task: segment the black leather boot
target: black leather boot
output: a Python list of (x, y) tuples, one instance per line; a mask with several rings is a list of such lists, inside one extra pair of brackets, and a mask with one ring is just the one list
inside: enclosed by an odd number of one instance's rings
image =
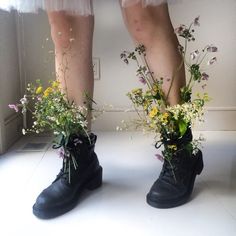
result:
[(94, 190), (102, 185), (102, 168), (99, 164), (96, 153), (94, 152), (94, 148), (96, 140), (96, 136), (92, 133), (89, 140), (86, 136), (74, 135), (70, 137), (67, 147), (70, 153), (69, 154), (75, 159), (68, 161), (66, 156), (63, 160), (63, 166), (60, 172), (55, 179), (51, 185), (41, 192), (36, 201), (33, 207), (33, 214), (39, 218), (43, 219), (47, 219), (56, 217), (65, 213), (74, 208), (77, 204), (78, 200), (82, 193), (86, 190)]
[(159, 178), (155, 182), (147, 195), (147, 203), (152, 206), (158, 208), (170, 208), (175, 207), (181, 205), (185, 203), (189, 200), (192, 192), (195, 180), (196, 175), (200, 174), (203, 168), (202, 152), (199, 149), (196, 154), (192, 154), (188, 149), (184, 148), (192, 139), (191, 130), (188, 130), (182, 138), (178, 140), (164, 141), (164, 146), (176, 144), (177, 150), (173, 156), (170, 161), (165, 159)]

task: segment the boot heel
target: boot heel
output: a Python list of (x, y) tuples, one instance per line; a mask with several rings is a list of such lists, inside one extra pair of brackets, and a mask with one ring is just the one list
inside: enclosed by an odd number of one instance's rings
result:
[(199, 175), (200, 175), (202, 171), (204, 166), (203, 162), (202, 153), (203, 152), (199, 151), (201, 153), (197, 154), (199, 155), (196, 168), (196, 174)]
[(87, 185), (87, 189), (90, 190), (94, 190), (98, 188), (102, 185), (102, 167), (100, 167), (97, 171), (93, 177)]

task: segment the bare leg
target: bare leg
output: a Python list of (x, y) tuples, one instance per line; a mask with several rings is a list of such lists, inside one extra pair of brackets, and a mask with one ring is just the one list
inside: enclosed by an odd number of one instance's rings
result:
[(73, 16), (69, 15), (64, 12), (48, 12), (48, 17), (51, 28), (51, 34), (55, 47), (55, 51), (56, 55), (55, 60), (57, 77), (60, 81), (64, 90), (66, 93), (70, 101), (74, 101), (78, 105), (82, 105), (86, 103), (85, 94), (92, 98), (93, 96), (94, 81), (93, 77), (92, 60), (92, 46), (94, 23), (94, 16)]
[[(172, 87), (171, 91), (169, 95), (169, 99), (170, 106), (179, 103), (180, 99), (180, 88), (185, 85), (185, 73), (184, 66), (176, 73), (176, 69), (178, 68), (181, 63), (181, 57), (178, 51), (178, 41), (173, 29), (170, 19), (167, 4), (162, 4), (158, 6), (154, 6), (142, 7), (141, 3), (125, 8), (122, 10), (125, 23), (132, 37), (136, 44), (142, 44), (146, 47), (146, 51), (147, 61), (151, 71), (152, 71), (157, 78), (162, 77), (166, 79), (168, 78), (172, 78), (173, 74), (176, 74)], [(170, 86), (171, 81), (163, 80), (165, 81), (163, 87), (165, 93), (167, 94)]]
[[(70, 101), (74, 101), (78, 105), (82, 105), (88, 100), (83, 97), (86, 92), (91, 98), (93, 94), (92, 48), (92, 41), (94, 22), (93, 16), (70, 16), (63, 12), (48, 12), (48, 16), (51, 27), (52, 38), (55, 46), (56, 56), (55, 60), (56, 64), (56, 71), (58, 78), (62, 83), (62, 88), (67, 94)], [(101, 186), (102, 182), (102, 168), (99, 164), (97, 157), (94, 151), (94, 147), (96, 140), (96, 136), (90, 133), (90, 138), (80, 135), (74, 134), (69, 137), (68, 142), (61, 147), (64, 151), (63, 166), (56, 178), (48, 187), (39, 194), (33, 207), (33, 212), (38, 218), (47, 219), (56, 217), (65, 213), (74, 208), (83, 191), (88, 189), (93, 190)]]

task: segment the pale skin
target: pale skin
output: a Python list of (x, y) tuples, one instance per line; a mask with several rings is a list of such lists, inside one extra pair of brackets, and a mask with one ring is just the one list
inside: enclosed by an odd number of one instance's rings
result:
[[(166, 95), (168, 93), (171, 81), (169, 79), (175, 75), (170, 93), (168, 99), (170, 105), (178, 104), (180, 100), (179, 89), (185, 85), (185, 75), (184, 66), (175, 71), (181, 65), (181, 57), (178, 51), (178, 41), (173, 29), (169, 15), (167, 4), (162, 4), (158, 6), (149, 6), (145, 8), (139, 3), (122, 9), (122, 12), (125, 24), (135, 44), (143, 44), (146, 49), (146, 57), (149, 68), (157, 78), (163, 77), (164, 81), (163, 88)], [(63, 90), (67, 93), (69, 100), (73, 101), (78, 105), (82, 105), (86, 102), (85, 93), (92, 98), (93, 94), (94, 83), (92, 65), (92, 47), (94, 23), (94, 16), (73, 16), (69, 15), (64, 12), (48, 12), (48, 16), (51, 29), (51, 33), (55, 48), (56, 55), (55, 59), (57, 75), (63, 86)]]

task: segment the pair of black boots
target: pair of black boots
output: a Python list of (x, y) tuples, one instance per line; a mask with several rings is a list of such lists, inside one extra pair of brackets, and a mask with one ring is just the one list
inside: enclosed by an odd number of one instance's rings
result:
[[(72, 135), (68, 143), (68, 148), (75, 159), (68, 164), (68, 161), (63, 160), (63, 166), (60, 172), (50, 186), (41, 192), (36, 201), (33, 207), (33, 214), (39, 218), (44, 219), (53, 218), (63, 214), (74, 208), (78, 202), (79, 198), (84, 191), (99, 188), (102, 184), (102, 168), (99, 163), (97, 156), (94, 150), (97, 137), (93, 134), (90, 134), (90, 138), (79, 135)], [(160, 176), (154, 184), (147, 195), (147, 203), (153, 207), (162, 208), (168, 208), (177, 206), (187, 202), (191, 194), (193, 188), (196, 175), (201, 173), (203, 167), (202, 152), (199, 150), (196, 155), (192, 155), (185, 150), (180, 150), (170, 163), (165, 160), (163, 166)], [(181, 139), (187, 142), (192, 139), (191, 131)]]

